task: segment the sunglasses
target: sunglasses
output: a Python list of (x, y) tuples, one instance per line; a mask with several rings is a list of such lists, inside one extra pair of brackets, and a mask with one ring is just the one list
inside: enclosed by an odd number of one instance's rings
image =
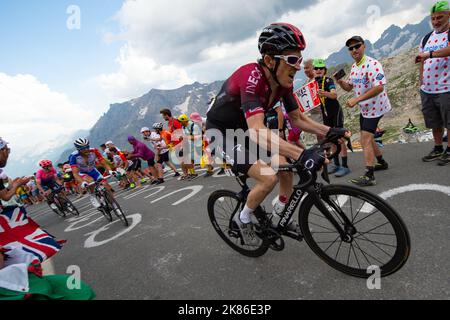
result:
[(358, 44), (357, 44), (353, 46), (348, 47), (348, 50), (352, 52), (353, 50), (357, 50), (361, 48), (362, 44), (360, 43)]
[(295, 67), (297, 67), (297, 65), (301, 64), (303, 60), (303, 57), (301, 57), (294, 55), (277, 55), (273, 57), (276, 58), (282, 59), (289, 65)]
[(325, 68), (323, 67), (315, 67), (314, 70), (317, 71), (321, 70), (325, 70)]
[(0, 151), (7, 151), (5, 152), (10, 153), (11, 149), (7, 147), (0, 149)]

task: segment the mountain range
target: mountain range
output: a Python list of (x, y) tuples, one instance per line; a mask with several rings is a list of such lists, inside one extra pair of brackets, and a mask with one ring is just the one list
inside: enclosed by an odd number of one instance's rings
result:
[[(419, 46), (421, 40), (425, 35), (431, 31), (430, 18), (426, 16), (419, 24), (409, 25), (406, 25), (403, 29), (395, 25), (391, 25), (388, 29), (384, 31), (379, 40), (372, 44), (369, 40), (366, 40), (366, 54), (376, 59), (380, 59), (382, 58), (396, 55), (406, 50)], [(332, 54), (327, 59), (328, 65), (333, 66), (345, 63), (351, 63), (352, 59), (348, 51), (347, 47), (343, 47), (340, 51)]]

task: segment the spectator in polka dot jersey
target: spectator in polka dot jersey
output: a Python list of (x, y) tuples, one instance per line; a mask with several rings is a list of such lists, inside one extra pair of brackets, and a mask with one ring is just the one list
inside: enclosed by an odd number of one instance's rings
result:
[[(388, 169), (388, 163), (384, 160), (382, 152), (376, 143), (374, 137), (380, 121), (386, 113), (392, 110), (390, 102), (384, 87), (387, 83), (386, 77), (380, 62), (372, 58), (365, 55), (366, 46), (364, 40), (359, 36), (354, 36), (345, 43), (351, 55), (355, 62), (352, 67), (351, 74), (347, 81), (341, 79), (336, 82), (346, 91), (354, 90), (356, 97), (347, 101), (347, 107), (352, 108), (359, 105), (361, 113), (360, 118), (361, 142), (364, 152), (364, 158), (366, 169), (366, 173), (361, 177), (350, 181), (359, 186), (372, 186), (376, 184), (374, 172)], [(375, 158), (378, 160), (375, 165)]]
[(430, 162), (437, 160), (440, 166), (444, 166), (450, 163), (450, 141), (445, 151), (443, 138), (445, 127), (450, 133), (450, 63), (449, 29), (450, 9), (448, 1), (440, 1), (433, 6), (431, 12), (431, 20), (434, 31), (423, 39), (420, 46), (420, 53), (416, 60), (420, 65), (420, 80), (421, 90), (422, 110), (427, 128), (432, 129), (434, 138), (435, 146), (431, 153), (423, 158), (423, 161)]

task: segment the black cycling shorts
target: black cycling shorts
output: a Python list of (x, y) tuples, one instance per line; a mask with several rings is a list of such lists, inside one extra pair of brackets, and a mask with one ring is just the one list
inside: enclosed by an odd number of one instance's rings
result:
[(159, 159), (157, 163), (162, 164), (166, 162), (169, 162), (169, 152), (165, 152), (167, 153), (161, 154), (159, 155)]
[(142, 165), (141, 160), (139, 159), (135, 159), (131, 161), (133, 162), (132, 164), (128, 169), (128, 171), (137, 171), (141, 169)]
[(361, 131), (365, 131), (371, 133), (375, 135), (377, 129), (380, 121), (383, 117), (383, 116), (376, 118), (364, 118), (361, 113), (360, 118), (360, 123)]
[[(243, 137), (227, 137), (222, 133), (222, 144), (216, 146), (216, 142), (213, 139), (208, 147), (215, 153), (215, 157), (221, 158), (223, 162), (231, 166), (234, 173), (239, 173), (247, 175), (251, 167), (260, 159), (268, 163), (270, 162), (270, 152), (260, 147), (247, 136)], [(223, 132), (223, 129), (207, 121), (207, 130), (216, 129)]]

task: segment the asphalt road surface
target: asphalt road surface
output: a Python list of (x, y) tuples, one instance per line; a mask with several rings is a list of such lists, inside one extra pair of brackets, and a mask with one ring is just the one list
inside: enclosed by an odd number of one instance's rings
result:
[[(390, 165), (390, 170), (376, 174), (378, 185), (370, 188), (371, 192), (384, 195), (405, 221), (411, 236), (412, 250), (409, 262), (397, 273), (381, 280), (381, 290), (368, 290), (366, 280), (351, 277), (334, 270), (317, 257), (305, 243), (287, 240), (286, 249), (281, 252), (268, 251), (262, 258), (254, 259), (240, 255), (225, 244), (213, 229), (208, 217), (206, 206), (209, 195), (219, 189), (240, 190), (234, 178), (226, 177), (200, 178), (191, 182), (169, 179), (162, 187), (147, 186), (139, 190), (120, 192), (118, 198), (131, 223), (128, 229), (119, 222), (109, 224), (101, 214), (93, 210), (87, 197), (77, 201), (76, 205), (82, 213), (79, 218), (70, 217), (63, 219), (53, 214), (45, 204), (29, 208), (30, 216), (59, 239), (67, 239), (68, 243), (52, 261), (56, 274), (65, 274), (70, 266), (79, 266), (83, 280), (93, 287), (99, 299), (137, 299), (242, 300), (353, 299), (450, 299), (450, 166), (438, 167), (436, 163), (423, 163), (420, 158), (431, 150), (432, 144), (424, 144), (392, 145), (385, 147), (385, 157)], [(349, 164), (353, 170), (350, 178), (363, 174), (362, 153), (350, 154)], [(333, 179), (332, 183), (348, 184), (347, 179)], [(274, 192), (266, 202), (266, 209), (275, 197)]]

